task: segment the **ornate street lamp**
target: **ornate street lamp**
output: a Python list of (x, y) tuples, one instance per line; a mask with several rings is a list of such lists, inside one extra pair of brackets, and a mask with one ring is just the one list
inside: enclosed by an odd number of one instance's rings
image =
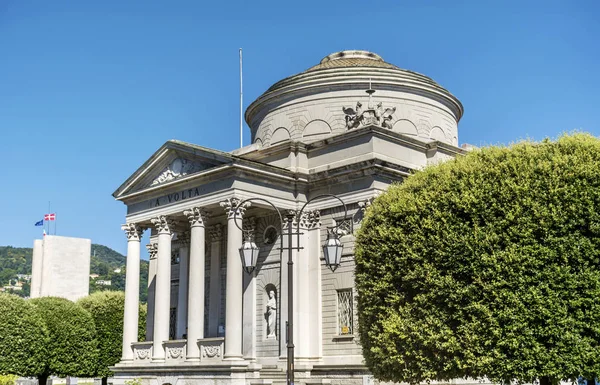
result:
[(340, 266), (341, 262), (343, 247), (338, 235), (335, 232), (335, 230), (329, 230), (327, 239), (323, 247), (323, 251), (326, 265), (327, 265), (333, 273)]
[[(347, 215), (347, 209), (346, 205), (338, 196), (331, 194), (324, 194), (315, 197), (306, 202), (302, 207), (297, 214), (292, 213), (286, 216), (286, 226), (288, 240), (288, 244), (286, 248), (288, 252), (287, 274), (288, 278), (288, 291), (287, 295), (288, 309), (287, 334), (287, 358), (286, 385), (294, 385), (294, 352), (295, 348), (293, 336), (294, 332), (293, 316), (293, 292), (294, 288), (293, 273), (293, 250), (302, 248), (298, 246), (294, 247), (292, 243), (293, 234), (297, 235), (297, 245), (300, 245), (300, 219), (304, 210), (308, 204), (317, 199), (328, 197), (334, 198), (341, 202), (344, 209), (344, 219)], [(340, 265), (343, 247), (337, 234), (337, 230), (342, 222), (328, 230), (328, 237), (323, 249), (326, 265), (334, 272)], [(239, 250), (242, 261), (243, 267), (248, 274), (252, 273), (256, 267), (259, 253), (259, 249), (253, 241), (245, 240)], [(237, 207), (242, 207), (246, 202), (259, 201), (266, 203), (275, 209), (279, 217), (281, 225), (281, 231), (279, 232), (281, 261), (283, 262), (283, 249), (284, 221), (280, 211), (274, 204), (263, 198), (249, 198), (239, 203), (235, 210), (234, 216), (238, 213)], [(295, 218), (296, 220), (297, 231), (294, 233), (293, 224)], [(234, 223), (243, 232), (243, 228), (239, 225), (234, 217)]]
[(256, 267), (257, 262), (259, 253), (259, 249), (255, 243), (247, 240), (243, 242), (243, 246), (239, 248), (239, 252), (242, 260), (242, 264), (245, 271), (249, 274), (253, 272)]

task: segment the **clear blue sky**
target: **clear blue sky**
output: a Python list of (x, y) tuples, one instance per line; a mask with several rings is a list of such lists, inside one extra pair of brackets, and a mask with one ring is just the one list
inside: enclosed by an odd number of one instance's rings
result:
[(111, 193), (168, 139), (178, 139), (226, 151), (238, 146), (238, 48), (244, 48), (244, 77), (245, 107), (277, 80), (304, 70), (330, 53), (345, 49), (366, 49), (380, 54), (387, 62), (428, 75), (455, 94), (465, 106), (465, 115), (459, 125), (459, 141), (478, 145), (508, 143), (526, 137), (540, 139), (578, 128), (600, 136), (600, 62), (600, 1), (346, 1), (132, 1), (0, 0), (0, 158), (2, 169), (0, 196), (0, 245), (30, 247), (41, 231), (32, 225), (46, 213), (49, 200), (58, 217), (57, 234), (88, 238), (124, 253), (127, 244), (120, 226), (124, 221), (126, 207), (112, 198)]

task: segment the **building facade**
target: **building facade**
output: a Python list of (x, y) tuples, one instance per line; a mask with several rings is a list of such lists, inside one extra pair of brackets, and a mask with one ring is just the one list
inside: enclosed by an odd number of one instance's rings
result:
[[(128, 207), (124, 229), (128, 240), (126, 290), (122, 360), (115, 368), (115, 385), (139, 377), (145, 385), (222, 384), (283, 384), (286, 378), (287, 260), (280, 252), (288, 247), (282, 228), (285, 215), (293, 215), (294, 227), (300, 234), (293, 239), (293, 314), (295, 350), (295, 375), (297, 384), (362, 384), (371, 381), (358, 344), (354, 276), (354, 234), (368, 205), (378, 194), (426, 165), (452, 158), (463, 152), (458, 146), (458, 123), (463, 113), (462, 105), (453, 95), (426, 76), (398, 68), (368, 51), (343, 51), (329, 55), (308, 70), (277, 82), (247, 108), (245, 117), (252, 134), (252, 145), (227, 153), (175, 140), (163, 144), (113, 195)], [(140, 241), (143, 232), (151, 231), (149, 249), (150, 261), (146, 341), (137, 341)], [(333, 272), (325, 266), (322, 248), (329, 232), (336, 232), (343, 245), (341, 266)], [(252, 240), (259, 248), (257, 267), (250, 274), (244, 271), (239, 250), (244, 240)]]
[(91, 258), (91, 240), (87, 239), (52, 235), (45, 235), (43, 239), (34, 241), (32, 260), (31, 290), (30, 294), (31, 298), (50, 296), (60, 297), (75, 301), (89, 294), (89, 277)]

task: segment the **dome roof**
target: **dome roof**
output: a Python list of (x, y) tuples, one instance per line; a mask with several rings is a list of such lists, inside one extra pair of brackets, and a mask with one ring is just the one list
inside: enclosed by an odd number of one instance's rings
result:
[[(347, 128), (347, 106), (362, 102), (371, 104), (371, 96), (390, 110), (397, 111), (388, 126), (394, 125), (394, 130), (437, 139), (442, 139), (448, 143), (457, 143), (457, 125), (463, 114), (463, 106), (457, 98), (429, 77), (415, 72), (403, 69), (385, 61), (382, 57), (372, 52), (360, 50), (347, 50), (333, 53), (325, 57), (317, 64), (302, 72), (278, 81), (248, 106), (245, 113), (245, 119), (252, 132), (252, 143), (273, 144), (286, 139), (308, 141), (344, 132)], [(367, 102), (365, 91), (369, 94)]]
[(300, 73), (281, 80), (271, 86), (266, 92), (272, 91), (285, 86), (292, 80), (303, 74), (314, 73), (321, 70), (344, 69), (350, 69), (362, 67), (375, 69), (377, 68), (394, 70), (400, 74), (434, 86), (448, 92), (432, 79), (426, 76), (413, 71), (407, 70), (387, 62), (379, 55), (365, 50), (346, 50), (333, 53), (323, 58), (320, 63)]

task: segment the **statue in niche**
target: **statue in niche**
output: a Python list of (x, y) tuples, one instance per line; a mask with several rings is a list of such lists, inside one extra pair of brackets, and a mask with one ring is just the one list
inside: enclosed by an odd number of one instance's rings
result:
[(268, 292), (268, 296), (269, 296), (266, 307), (265, 318), (267, 321), (267, 338), (276, 338), (277, 311), (277, 302), (276, 298), (275, 291), (271, 289)]

